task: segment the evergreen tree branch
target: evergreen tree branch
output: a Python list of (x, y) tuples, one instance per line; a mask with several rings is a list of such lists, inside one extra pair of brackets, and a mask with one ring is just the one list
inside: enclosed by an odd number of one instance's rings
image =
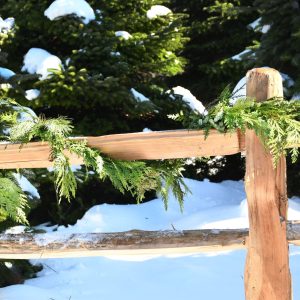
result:
[[(272, 153), (275, 166), (282, 154), (287, 154), (287, 149), (294, 145), (300, 145), (300, 102), (296, 100), (292, 101), (288, 101), (281, 98), (273, 98), (263, 102), (256, 102), (255, 99), (238, 99), (233, 106), (231, 103), (231, 95), (228, 86), (220, 96), (217, 105), (211, 107), (205, 116), (195, 112), (185, 113), (181, 112), (169, 117), (173, 119), (182, 122), (185, 127), (193, 129), (204, 129), (208, 135), (211, 129), (216, 129), (221, 132), (231, 132), (240, 129), (243, 133), (247, 129), (253, 129), (259, 137), (264, 145)], [(294, 147), (288, 151), (292, 157), (293, 163), (297, 160), (299, 153), (298, 147)]]

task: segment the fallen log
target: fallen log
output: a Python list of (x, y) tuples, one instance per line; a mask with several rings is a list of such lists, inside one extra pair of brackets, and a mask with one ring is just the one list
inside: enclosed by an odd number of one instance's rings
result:
[[(105, 233), (63, 234), (59, 232), (55, 232), (42, 234), (26, 233), (18, 234), (0, 234), (0, 259), (31, 259), (54, 258), (101, 256), (136, 255), (184, 254), (217, 251), (224, 251), (242, 249), (247, 247), (248, 229), (205, 229), (207, 230), (157, 231), (146, 231), (134, 230), (125, 232)], [(289, 222), (287, 228), (287, 236), (290, 244), (300, 245), (300, 223), (296, 222)]]

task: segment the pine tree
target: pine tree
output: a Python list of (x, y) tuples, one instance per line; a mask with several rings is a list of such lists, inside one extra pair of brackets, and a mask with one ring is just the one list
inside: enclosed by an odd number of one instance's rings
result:
[[(36, 112), (51, 116), (66, 115), (74, 119), (75, 128), (78, 133), (94, 135), (130, 131), (139, 131), (146, 127), (159, 128), (172, 126), (165, 116), (171, 110), (176, 111), (174, 104), (167, 101), (170, 95), (166, 94), (165, 78), (183, 71), (185, 60), (178, 55), (184, 44), (182, 21), (184, 16), (167, 10), (160, 16), (155, 14), (155, 9), (162, 9), (161, 5), (167, 1), (157, 0), (140, 0), (88, 1), (96, 19), (88, 21), (73, 14), (62, 16), (51, 20), (43, 14), (53, 1), (21, 0), (10, 0), (1, 2), (0, 14), (3, 18), (15, 17), (15, 24), (11, 32), (2, 35), (2, 52), (6, 54), (6, 67), (19, 74), (22, 68), (25, 54), (32, 48), (41, 48), (58, 57), (61, 61), (61, 67), (51, 71), (51, 75), (41, 81), (37, 76), (26, 80), (21, 76), (16, 84), (18, 88), (9, 91), (9, 95), (28, 105), (24, 95), (25, 90), (36, 89), (40, 91), (39, 97), (31, 101), (30, 105)], [(144, 101), (147, 97), (151, 101)]]
[[(16, 99), (19, 103), (31, 107), (36, 113), (51, 117), (66, 116), (73, 119), (74, 133), (78, 135), (97, 135), (135, 131), (140, 131), (146, 127), (156, 130), (177, 128), (178, 124), (168, 119), (167, 114), (178, 111), (181, 104), (171, 99), (167, 91), (166, 78), (182, 72), (186, 61), (178, 55), (187, 40), (184, 36), (185, 29), (181, 24), (186, 15), (173, 13), (166, 7), (169, 1), (159, 0), (140, 0), (84, 1), (89, 8), (89, 17), (81, 17), (76, 14), (67, 14), (53, 19), (50, 15), (45, 16), (45, 12), (56, 0), (9, 0), (0, 2), (0, 16), (6, 21), (13, 21), (7, 18), (14, 17), (14, 23), (0, 31), (1, 55), (1, 66), (13, 71), (16, 75), (5, 78), (0, 76), (0, 83), (9, 83), (1, 89), (1, 95)], [(87, 182), (83, 173), (79, 170), (76, 176), (82, 180), (75, 203), (61, 202), (59, 207), (55, 201), (55, 194), (49, 179), (55, 174), (48, 173), (44, 178), (45, 171), (38, 170), (30, 177), (38, 179), (37, 185), (42, 187), (41, 194), (44, 205), (39, 207), (37, 213), (31, 217), (37, 222), (45, 221), (50, 217), (58, 223), (75, 222), (90, 206), (103, 201), (110, 202), (117, 201), (134, 201), (131, 195), (120, 196), (108, 182), (100, 183), (93, 178)], [(38, 49), (33, 54), (45, 55), (46, 50), (55, 62), (55, 68), (41, 72), (36, 68), (32, 70), (24, 68), (24, 60), (33, 59), (28, 56), (24, 57), (32, 47)]]
[[(185, 87), (190, 89), (202, 102), (208, 103), (217, 97), (224, 88), (229, 84), (233, 85), (254, 65), (251, 59), (246, 60), (244, 56), (240, 58), (231, 58), (236, 55), (253, 46), (255, 40), (259, 39), (260, 33), (256, 31), (249, 25), (258, 18), (258, 11), (252, 7), (253, 1), (249, 0), (213, 1), (201, 0), (172, 0), (173, 11), (182, 11), (190, 15), (186, 25), (191, 27), (188, 33), (190, 40), (183, 52), (183, 56), (187, 58), (189, 62), (184, 73), (176, 77), (174, 84), (181, 84)], [(170, 81), (174, 82), (173, 77)]]
[(267, 1), (257, 0), (253, 3), (260, 11), (261, 15), (260, 26), (264, 28), (264, 33), (261, 38), (259, 47), (256, 52), (258, 64), (265, 65), (275, 68), (281, 72), (285, 73), (291, 77), (295, 81), (295, 85), (291, 88), (291, 94), (300, 92), (300, 56), (299, 52), (300, 38), (300, 6), (299, 1), (291, 0), (285, 1), (275, 0)]
[[(284, 1), (275, 0), (267, 1), (255, 0), (254, 4), (261, 12), (260, 26), (264, 29), (264, 33), (261, 38), (258, 49), (254, 52), (257, 58), (257, 63), (261, 65), (266, 65), (275, 68), (281, 72), (287, 74), (289, 77), (285, 91), (286, 96), (296, 99), (300, 99), (300, 56), (299, 52), (300, 40), (300, 5), (299, 1), (292, 0)], [(288, 158), (287, 179), (288, 177), (288, 190), (290, 195), (300, 195), (299, 181), (300, 175), (300, 159), (296, 164), (292, 164)]]

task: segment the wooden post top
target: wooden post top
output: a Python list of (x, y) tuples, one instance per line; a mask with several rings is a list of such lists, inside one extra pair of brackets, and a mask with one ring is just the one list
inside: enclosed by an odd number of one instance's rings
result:
[(247, 95), (250, 96), (255, 95), (255, 99), (259, 102), (261, 102), (271, 98), (275, 95), (280, 98), (283, 97), (283, 93), (282, 78), (279, 72), (272, 68), (265, 67), (261, 68), (255, 68), (247, 72), (246, 77), (247, 81), (246, 90)]

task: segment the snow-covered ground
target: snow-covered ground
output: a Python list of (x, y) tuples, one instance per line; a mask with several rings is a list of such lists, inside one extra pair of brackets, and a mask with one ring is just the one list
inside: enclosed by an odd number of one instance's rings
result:
[[(24, 285), (17, 285), (4, 288), (0, 290), (0, 300), (98, 300), (102, 299), (113, 300), (119, 299), (126, 300), (170, 299), (175, 300), (189, 299), (220, 300), (239, 300), (244, 299), (243, 283), (243, 273), (245, 257), (245, 251), (235, 251), (223, 253), (195, 254), (183, 256), (151, 256), (82, 258), (38, 260), (34, 263), (42, 263), (44, 268), (35, 279), (27, 280)], [(99, 205), (92, 208), (73, 226), (67, 227), (58, 227), (58, 232), (66, 233), (105, 232), (122, 231), (134, 229), (148, 230), (171, 229), (232, 228), (242, 228), (247, 226), (247, 209), (243, 182), (225, 181), (221, 183), (212, 183), (207, 180), (201, 182), (185, 179), (193, 194), (186, 197), (184, 213), (180, 212), (179, 207), (174, 198), (170, 200), (168, 211), (164, 211), (162, 201), (158, 199), (139, 205)], [(294, 300), (300, 300), (300, 263), (300, 252), (297, 247), (291, 247), (291, 268), (293, 280), (293, 286)], [(294, 198), (290, 200), (289, 219), (300, 219), (300, 198)]]

